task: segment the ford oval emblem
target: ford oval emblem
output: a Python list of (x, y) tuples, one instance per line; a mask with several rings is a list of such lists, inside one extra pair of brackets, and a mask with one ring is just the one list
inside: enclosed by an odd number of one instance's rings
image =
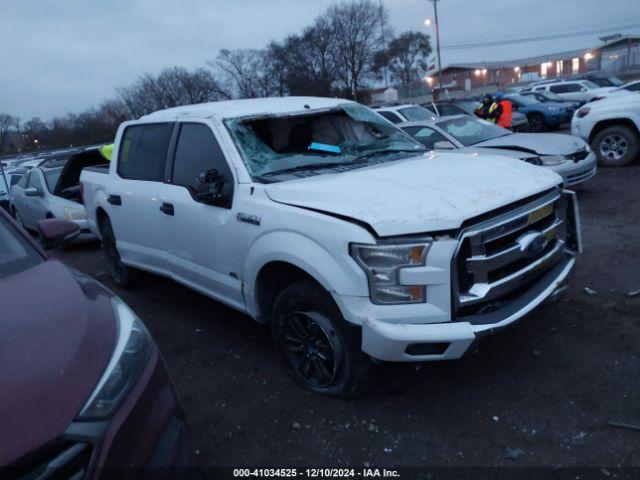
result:
[(529, 258), (539, 255), (545, 248), (549, 242), (545, 235), (539, 232), (528, 232), (519, 238), (517, 242), (524, 257)]

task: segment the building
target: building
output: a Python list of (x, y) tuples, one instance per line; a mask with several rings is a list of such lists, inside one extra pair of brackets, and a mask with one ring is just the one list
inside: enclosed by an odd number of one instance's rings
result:
[[(515, 84), (524, 83), (547, 78), (563, 77), (576, 74), (595, 73), (602, 75), (615, 75), (625, 78), (640, 76), (640, 36), (617, 34), (601, 38), (602, 44), (594, 48), (574, 50), (551, 54), (513, 60), (451, 64), (443, 69), (441, 74), (442, 88), (449, 91), (468, 91), (490, 87), (499, 88)], [(435, 84), (435, 77), (429, 80)]]

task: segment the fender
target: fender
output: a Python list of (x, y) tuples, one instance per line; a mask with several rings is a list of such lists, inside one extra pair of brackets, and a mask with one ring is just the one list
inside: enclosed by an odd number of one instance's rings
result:
[(91, 208), (86, 208), (87, 221), (90, 229), (98, 239), (103, 240), (97, 224), (97, 212), (100, 208), (109, 214), (109, 211), (106, 193), (103, 187), (98, 186), (92, 195)]
[(368, 296), (368, 284), (365, 274), (351, 258), (346, 250), (343, 259), (337, 258), (315, 241), (301, 234), (289, 231), (277, 231), (268, 233), (258, 238), (250, 247), (244, 262), (243, 271), (244, 291), (247, 308), (251, 315), (256, 317), (258, 310), (255, 287), (260, 270), (268, 263), (276, 261), (286, 262), (299, 268), (307, 273), (325, 288), (332, 295)]

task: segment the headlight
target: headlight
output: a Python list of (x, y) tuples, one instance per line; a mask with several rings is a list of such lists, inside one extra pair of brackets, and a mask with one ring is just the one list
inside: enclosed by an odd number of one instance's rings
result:
[(64, 218), (70, 221), (81, 220), (86, 219), (86, 213), (84, 209), (80, 208), (68, 207), (64, 207)]
[(114, 312), (118, 322), (118, 329), (116, 345), (111, 359), (105, 371), (93, 393), (79, 414), (78, 420), (103, 419), (110, 416), (129, 392), (138, 379), (147, 362), (151, 349), (152, 342), (149, 334), (142, 323), (126, 304), (116, 297), (113, 297), (112, 302)]
[(401, 268), (425, 265), (426, 256), (432, 242), (427, 243), (400, 245), (368, 245), (352, 244), (351, 249), (351, 255), (367, 274), (370, 292), (370, 298), (374, 304), (397, 304), (422, 303), (426, 301), (426, 294), (424, 285), (416, 285), (408, 286), (399, 284), (399, 272)]
[(563, 156), (561, 155), (546, 155), (548, 156), (544, 156), (540, 157), (543, 166), (551, 166), (558, 165), (563, 163), (568, 160)]
[(591, 110), (590, 107), (586, 106), (584, 106), (578, 110), (576, 115), (577, 115), (578, 118), (582, 118), (587, 115), (590, 111)]

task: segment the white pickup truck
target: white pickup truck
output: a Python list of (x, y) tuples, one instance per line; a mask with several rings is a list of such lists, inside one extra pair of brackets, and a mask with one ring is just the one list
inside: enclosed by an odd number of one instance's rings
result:
[(271, 323), (273, 336), (295, 380), (316, 392), (348, 398), (363, 393), (374, 384), (377, 361), (429, 361), (461, 358), (481, 337), (510, 325), (544, 301), (562, 291), (580, 248), (579, 216), (575, 194), (561, 189), (562, 179), (553, 172), (504, 157), (431, 152), (370, 109), (347, 100), (295, 97), (217, 102), (163, 110), (120, 125), (109, 169), (85, 168), (81, 177), (89, 225), (103, 242), (110, 273), (117, 284), (128, 286), (137, 268), (164, 275), (247, 314), (258, 321)]

